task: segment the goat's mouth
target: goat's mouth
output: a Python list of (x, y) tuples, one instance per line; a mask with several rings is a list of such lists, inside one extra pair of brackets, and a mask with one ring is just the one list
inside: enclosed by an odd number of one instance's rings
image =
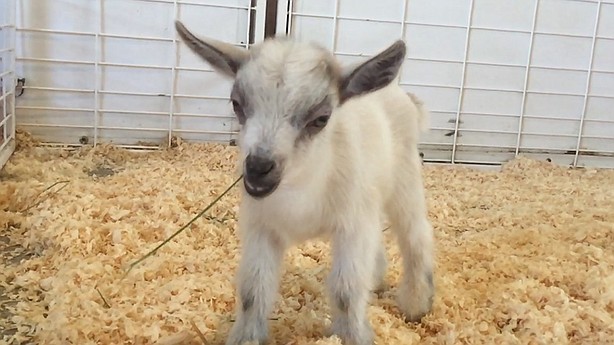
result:
[(244, 175), (244, 186), (247, 193), (251, 196), (255, 198), (260, 199), (268, 196), (276, 190), (280, 183), (281, 179), (277, 177), (272, 176), (268, 176), (264, 178), (254, 177), (248, 175)]

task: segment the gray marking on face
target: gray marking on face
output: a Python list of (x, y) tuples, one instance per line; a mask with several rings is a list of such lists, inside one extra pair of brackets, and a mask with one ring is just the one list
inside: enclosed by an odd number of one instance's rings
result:
[(305, 111), (299, 112), (294, 113), (291, 119), (291, 123), (296, 129), (301, 130), (310, 122), (316, 119), (321, 116), (330, 116), (333, 109), (330, 99), (330, 97), (326, 96), (323, 99), (312, 105)]

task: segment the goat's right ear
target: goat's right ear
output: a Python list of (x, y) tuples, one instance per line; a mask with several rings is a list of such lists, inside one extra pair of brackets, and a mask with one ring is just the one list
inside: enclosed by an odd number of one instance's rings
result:
[(397, 76), (406, 54), (406, 45), (402, 40), (398, 40), (386, 49), (365, 62), (348, 71), (342, 76), (340, 84), (340, 102), (342, 103), (353, 97), (372, 92), (380, 89), (390, 84)]
[(175, 28), (182, 39), (190, 49), (205, 60), (214, 68), (227, 76), (234, 78), (239, 69), (249, 57), (249, 53), (247, 49), (237, 47), (228, 43), (209, 38), (198, 38), (187, 29), (178, 19), (175, 23)]

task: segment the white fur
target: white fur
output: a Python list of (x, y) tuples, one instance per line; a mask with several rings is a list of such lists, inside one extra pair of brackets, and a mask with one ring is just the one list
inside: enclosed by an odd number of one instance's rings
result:
[[(346, 313), (336, 310), (333, 332), (338, 333), (347, 344), (372, 344), (372, 333), (365, 316), (369, 289), (381, 287), (386, 265), (381, 242), (382, 221), (387, 218), (396, 231), (403, 254), (405, 272), (399, 295), (401, 309), (409, 319), (415, 320), (429, 311), (433, 290), (423, 275), (433, 269), (432, 254), (433, 248), (432, 231), (427, 218), (417, 141), (420, 129), (425, 127), (427, 112), (394, 83), (389, 86), (373, 93), (348, 101), (334, 112), (327, 127), (320, 133), (321, 137), (299, 157), (292, 160), (277, 191), (265, 199), (257, 200), (244, 195), (240, 209), (240, 232), (244, 248), (242, 266), (238, 281), (240, 286), (250, 285), (247, 289), (266, 290), (266, 297), (261, 306), (260, 317), (268, 317), (279, 282), (279, 261), (285, 248), (319, 236), (330, 236), (333, 241), (334, 262), (329, 281), (331, 293), (346, 293), (356, 296), (355, 307)], [(239, 338), (247, 338), (243, 329), (257, 320), (243, 315), (240, 306), (237, 310), (239, 321), (232, 332)], [(259, 269), (267, 273), (259, 280), (255, 280), (251, 272)], [(227, 344), (235, 344), (232, 337)], [(272, 247), (269, 242), (279, 243)]]
[[(408, 320), (417, 321), (431, 310), (433, 294), (433, 234), (428, 218), (421, 172), (422, 168), (417, 146), (420, 132), (428, 127), (428, 112), (417, 97), (402, 90), (395, 79), (405, 53), (404, 44), (397, 43), (378, 56), (378, 62), (350, 68), (343, 72), (331, 54), (318, 46), (285, 40), (267, 40), (253, 47), (249, 53), (225, 43), (209, 39), (198, 39), (179, 23), (177, 27), (185, 42), (219, 71), (236, 79), (234, 89), (249, 113), (239, 136), (240, 153), (238, 168), (243, 169), (243, 160), (250, 154), (266, 155), (282, 165), (279, 185), (270, 195), (260, 198), (250, 197), (243, 184), (239, 216), (239, 234), (243, 248), (237, 276), (238, 299), (236, 320), (226, 341), (226, 345), (236, 345), (252, 341), (263, 343), (268, 339), (268, 320), (277, 296), (284, 252), (290, 247), (320, 236), (332, 240), (333, 264), (327, 281), (332, 309), (332, 332), (340, 337), (345, 345), (372, 345), (374, 337), (367, 315), (368, 298), (370, 290), (383, 288), (386, 265), (385, 249), (382, 242), (382, 230), (386, 219), (397, 236), (403, 260), (403, 274), (398, 291), (399, 307)], [(325, 96), (329, 97), (334, 109), (326, 126), (312, 137), (306, 137), (302, 123), (316, 104), (320, 104)], [(382, 88), (374, 87), (383, 85), (382, 80), (391, 82)]]

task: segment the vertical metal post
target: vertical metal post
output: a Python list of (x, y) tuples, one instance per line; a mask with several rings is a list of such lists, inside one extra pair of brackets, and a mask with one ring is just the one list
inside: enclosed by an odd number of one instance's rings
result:
[(595, 45), (596, 41), (600, 18), (601, 6), (602, 2), (599, 0), (597, 4), (595, 23), (593, 31), (591, 47), (589, 64), (587, 74), (586, 85), (584, 95), (583, 106), (580, 121), (576, 146), (574, 158), (573, 163), (573, 167), (577, 167), (577, 165), (581, 148), (581, 144), (587, 107), (590, 90), (590, 86), (592, 73), (592, 69), (594, 58)]
[(532, 54), (534, 38), (538, 12), (539, 4), (539, 0), (535, 0), (535, 5), (533, 13), (532, 25), (531, 29), (529, 45), (529, 50), (527, 60), (527, 64), (524, 79), (522, 99), (521, 103), (517, 138), (515, 152), (515, 156), (519, 155), (520, 144), (523, 127), (523, 123), (525, 111), (526, 99), (528, 84), (529, 76), (531, 65)]
[(98, 138), (100, 109), (99, 92), (101, 87), (100, 83), (101, 81), (100, 76), (102, 72), (101, 72), (99, 64), (101, 60), (101, 47), (102, 43), (100, 39), (100, 35), (102, 31), (102, 22), (104, 13), (103, 4), (103, 0), (98, 0), (98, 9), (97, 22), (95, 36), (95, 49), (94, 72), (95, 76), (94, 81), (94, 118), (94, 147), (98, 146)]
[[(172, 49), (173, 55), (172, 59), (173, 63), (171, 67), (171, 84), (169, 106), (169, 116), (168, 131), (167, 144), (170, 148), (173, 134), (173, 119), (175, 104), (176, 82), (176, 77), (177, 73), (176, 70), (178, 63), (178, 49), (177, 34), (176, 30), (173, 30), (172, 44), (173, 48)], [(179, 15), (178, 6), (177, 0), (173, 0), (173, 20), (177, 19)]]
[(332, 42), (331, 49), (334, 54), (336, 52), (337, 34), (338, 19), (339, 5), (339, 0), (335, 0), (334, 5), (333, 25), (332, 38)]
[(469, 44), (472, 22), (472, 16), (473, 10), (474, 0), (471, 0), (470, 2), (467, 28), (465, 40), (465, 45), (461, 79), (461, 83), (459, 91), (459, 95), (455, 125), (453, 137), (453, 143), (451, 159), (451, 164), (455, 164), (458, 136), (460, 121), (460, 115), (462, 107), (463, 101), (465, 80), (466, 78), (466, 69), (468, 56)]
[[(403, 0), (403, 5), (401, 23), (401, 40), (405, 41), (406, 35), (405, 36), (406, 22), (407, 11), (408, 5), (408, 1), (410, 0)], [(405, 60), (401, 66), (400, 65), (399, 72), (399, 76), (398, 81), (400, 84), (403, 67), (405, 66), (406, 61)]]

